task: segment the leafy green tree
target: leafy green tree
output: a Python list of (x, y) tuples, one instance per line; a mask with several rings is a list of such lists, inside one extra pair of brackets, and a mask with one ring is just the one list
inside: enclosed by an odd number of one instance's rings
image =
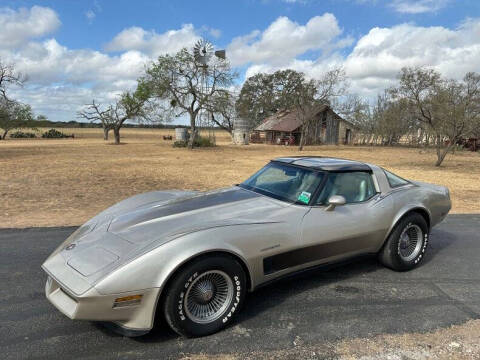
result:
[(266, 117), (270, 116), (279, 111), (286, 110), (290, 110), (293, 106), (294, 99), (292, 95), (299, 92), (304, 86), (305, 80), (304, 74), (290, 69), (285, 70), (279, 70), (272, 74), (260, 73), (248, 78), (242, 86), (236, 105), (236, 109), (238, 116), (249, 120), (252, 129), (262, 122)]
[(4, 140), (6, 137), (9, 131), (20, 128), (28, 126), (32, 122), (34, 118), (32, 110), (30, 106), (11, 100), (2, 99), (0, 102), (0, 127), (3, 131), (1, 138)]
[(234, 79), (237, 75), (232, 71), (228, 61), (213, 57), (208, 67), (196, 61), (193, 54), (185, 48), (174, 55), (162, 55), (146, 69), (144, 76), (139, 79), (139, 89), (150, 97), (156, 100), (159, 107), (167, 114), (177, 117), (189, 115), (191, 134), (189, 141), (189, 148), (193, 148), (197, 131), (198, 116), (201, 111), (212, 107), (213, 100), (219, 98), (226, 88), (232, 85)]
[(342, 68), (334, 68), (316, 79), (307, 79), (304, 73), (289, 69), (276, 71), (272, 74), (257, 74), (247, 79), (242, 87), (236, 106), (238, 116), (249, 120), (253, 129), (267, 117), (280, 111), (289, 110), (296, 110), (298, 117), (302, 124), (302, 128), (299, 151), (303, 149), (308, 133), (313, 126), (314, 116), (321, 104), (330, 104), (332, 100), (344, 94), (346, 90), (346, 82), (345, 73)]
[(302, 129), (299, 150), (303, 149), (309, 132), (313, 128), (314, 116), (321, 105), (331, 103), (333, 99), (343, 95), (346, 89), (345, 71), (341, 68), (335, 68), (323, 74), (319, 79), (307, 79), (304, 73), (289, 69), (276, 71), (272, 74), (258, 74), (247, 79), (242, 88), (236, 104), (237, 112), (239, 116), (250, 120), (252, 129), (269, 116), (277, 112), (287, 110), (296, 110), (298, 119), (302, 122)]

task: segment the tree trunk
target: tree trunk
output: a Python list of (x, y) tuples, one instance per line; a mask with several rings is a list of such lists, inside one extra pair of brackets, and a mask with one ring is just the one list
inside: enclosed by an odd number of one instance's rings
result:
[(120, 144), (120, 127), (116, 127), (112, 130), (114, 130), (114, 134), (115, 142), (116, 145)]
[(299, 145), (299, 149), (297, 150), (302, 151), (304, 146), (306, 134), (305, 133), (305, 127), (303, 124), (302, 128), (300, 140)]
[(440, 135), (436, 135), (436, 148), (437, 160), (435, 164), (435, 166), (439, 167), (442, 163), (446, 156), (452, 146), (452, 142), (450, 142), (448, 146), (444, 147), (442, 147), (442, 141)]
[(196, 132), (197, 132), (195, 120), (196, 120), (196, 114), (194, 113), (190, 113), (190, 126), (191, 134), (188, 143), (188, 148), (190, 149), (194, 149), (195, 139), (197, 135)]
[(106, 127), (103, 128), (104, 136), (104, 140), (106, 141), (108, 140), (110, 128)]
[(417, 139), (417, 145), (418, 145), (422, 144), (424, 136), (424, 131), (425, 130), (421, 129)]
[(6, 136), (7, 136), (8, 130), (5, 130), (1, 138), (3, 140), (5, 140)]

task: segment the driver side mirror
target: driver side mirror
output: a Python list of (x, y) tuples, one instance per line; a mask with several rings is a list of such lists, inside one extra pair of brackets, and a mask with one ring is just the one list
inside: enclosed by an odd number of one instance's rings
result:
[(332, 195), (328, 200), (328, 204), (329, 204), (325, 210), (326, 211), (332, 211), (334, 210), (336, 206), (340, 206), (345, 204), (346, 202), (346, 200), (344, 196), (338, 195)]

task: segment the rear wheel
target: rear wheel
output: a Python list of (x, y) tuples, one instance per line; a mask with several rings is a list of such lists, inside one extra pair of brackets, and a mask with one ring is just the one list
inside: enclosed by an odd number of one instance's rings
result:
[(411, 213), (400, 220), (391, 233), (379, 254), (379, 259), (382, 264), (397, 271), (404, 271), (412, 269), (418, 265), (424, 256), (428, 242), (428, 226), (423, 216), (417, 213)]
[(212, 256), (210, 257), (202, 257), (190, 263), (176, 274), (168, 286), (164, 306), (164, 312), (167, 322), (174, 331), (181, 335), (189, 337), (202, 336), (214, 333), (226, 326), (240, 309), (244, 299), (246, 290), (246, 278), (242, 266), (234, 259), (228, 256)]

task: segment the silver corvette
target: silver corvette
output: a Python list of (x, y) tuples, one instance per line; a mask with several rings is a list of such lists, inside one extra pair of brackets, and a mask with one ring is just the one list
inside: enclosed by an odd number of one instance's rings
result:
[(45, 261), (42, 267), (47, 272), (46, 295), (49, 301), (71, 319), (101, 321), (128, 336), (142, 335), (152, 329), (156, 314), (164, 317), (173, 330), (182, 335), (192, 337), (214, 333), (230, 323), (241, 307), (247, 291), (252, 291), (261, 285), (290, 273), (364, 254), (377, 254), (380, 262), (397, 271), (409, 270), (418, 265), (426, 251), (430, 229), (445, 218), (451, 207), (449, 192), (446, 187), (403, 179), (375, 165), (341, 159), (317, 157), (285, 157), (273, 160), (247, 180), (233, 187), (209, 192), (159, 191), (138, 195), (122, 201), (94, 217), (79, 228)]

